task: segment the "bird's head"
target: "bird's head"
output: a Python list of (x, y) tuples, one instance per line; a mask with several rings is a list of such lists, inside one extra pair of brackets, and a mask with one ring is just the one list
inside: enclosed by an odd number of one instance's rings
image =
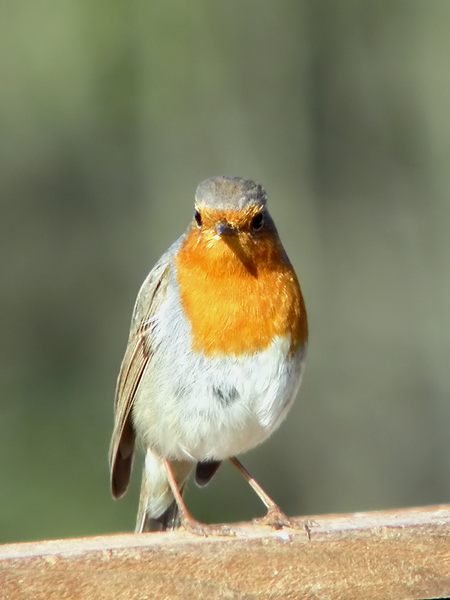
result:
[(250, 273), (255, 274), (259, 260), (267, 260), (267, 253), (273, 245), (279, 247), (278, 234), (267, 208), (267, 196), (263, 187), (253, 181), (235, 177), (218, 176), (206, 180), (198, 185), (195, 196), (194, 216), (190, 235), (197, 239), (198, 246), (210, 250), (220, 258), (233, 253), (247, 269)]

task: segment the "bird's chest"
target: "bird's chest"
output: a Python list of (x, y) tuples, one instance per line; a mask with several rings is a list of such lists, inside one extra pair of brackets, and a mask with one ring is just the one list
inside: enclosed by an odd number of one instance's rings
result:
[[(277, 426), (288, 410), (299, 387), (303, 366), (304, 351), (302, 346), (292, 351), (291, 335), (275, 335), (267, 346), (252, 352), (223, 352), (211, 355), (196, 350), (193, 343), (192, 325), (187, 318), (177, 285), (170, 285), (165, 302), (156, 316), (152, 342), (154, 350), (151, 365), (144, 377), (136, 402), (135, 410), (140, 412), (138, 422), (144, 425), (141, 433), (148, 445), (157, 447), (163, 455), (181, 458), (191, 457), (196, 460), (219, 459), (247, 450), (266, 439)], [(226, 315), (222, 314), (222, 335), (246, 335), (244, 321), (250, 317), (239, 310), (226, 320)], [(243, 331), (236, 331), (229, 323), (242, 318)], [(216, 326), (217, 332), (221, 329), (220, 320)]]
[(214, 260), (198, 263), (183, 262), (183, 256), (180, 252), (176, 275), (181, 307), (184, 316), (189, 324), (193, 349), (208, 356), (250, 355), (267, 349), (277, 336), (290, 337), (292, 353), (306, 341), (306, 314), (301, 293), (295, 273), (289, 263), (279, 263), (275, 266), (264, 262), (251, 269), (247, 268), (233, 255), (222, 260), (219, 268)]

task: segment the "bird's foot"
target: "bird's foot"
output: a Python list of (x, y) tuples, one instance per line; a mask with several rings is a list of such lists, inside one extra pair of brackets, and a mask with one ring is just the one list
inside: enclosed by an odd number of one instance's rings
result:
[(233, 537), (237, 535), (237, 531), (227, 525), (220, 525), (203, 523), (191, 518), (183, 518), (181, 524), (181, 526), (188, 532), (198, 536), (208, 537), (209, 536), (218, 536)]
[(295, 530), (304, 529), (309, 540), (311, 537), (311, 529), (318, 524), (313, 521), (309, 520), (291, 519), (278, 507), (273, 507), (268, 509), (267, 513), (261, 518), (252, 519), (254, 524), (272, 527), (274, 529), (278, 530), (284, 528), (297, 529)]
[(297, 528), (296, 523), (292, 520), (278, 507), (273, 507), (268, 509), (267, 513), (262, 517), (253, 519), (253, 523), (260, 525), (268, 526), (273, 528), (277, 530), (281, 529), (285, 527), (292, 528)]

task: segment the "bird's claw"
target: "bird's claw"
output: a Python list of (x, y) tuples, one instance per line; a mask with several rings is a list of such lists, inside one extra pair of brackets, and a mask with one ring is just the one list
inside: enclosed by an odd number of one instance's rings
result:
[(264, 516), (260, 518), (253, 519), (253, 522), (258, 525), (263, 525), (271, 527), (277, 530), (281, 529), (284, 527), (292, 528), (296, 528), (297, 526), (294, 521), (290, 519), (278, 508), (270, 508)]
[(230, 527), (226, 525), (216, 525), (204, 523), (198, 521), (194, 519), (183, 519), (181, 524), (184, 529), (190, 533), (194, 534), (194, 535), (206, 537), (211, 536), (218, 536), (233, 537), (237, 535), (236, 531)]
[(272, 527), (273, 529), (278, 530), (284, 528), (296, 529), (297, 530), (304, 529), (308, 538), (311, 539), (311, 529), (318, 524), (310, 520), (290, 519), (280, 508), (270, 508), (262, 518), (252, 519), (254, 524)]

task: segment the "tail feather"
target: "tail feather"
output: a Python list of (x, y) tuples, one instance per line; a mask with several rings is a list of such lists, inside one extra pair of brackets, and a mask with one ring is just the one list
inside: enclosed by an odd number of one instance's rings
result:
[[(173, 530), (179, 526), (180, 522), (179, 510), (169, 485), (163, 460), (147, 449), (143, 471), (140, 496), (135, 532)], [(187, 462), (171, 462), (181, 492), (183, 492), (187, 478), (195, 465)]]
[(138, 516), (136, 527), (136, 532), (167, 531), (172, 531), (176, 529), (180, 526), (181, 521), (178, 506), (174, 500), (172, 503), (161, 516), (157, 518), (153, 518), (146, 512)]
[(215, 474), (221, 464), (221, 461), (206, 461), (197, 463), (195, 479), (198, 486), (202, 487), (206, 486)]

